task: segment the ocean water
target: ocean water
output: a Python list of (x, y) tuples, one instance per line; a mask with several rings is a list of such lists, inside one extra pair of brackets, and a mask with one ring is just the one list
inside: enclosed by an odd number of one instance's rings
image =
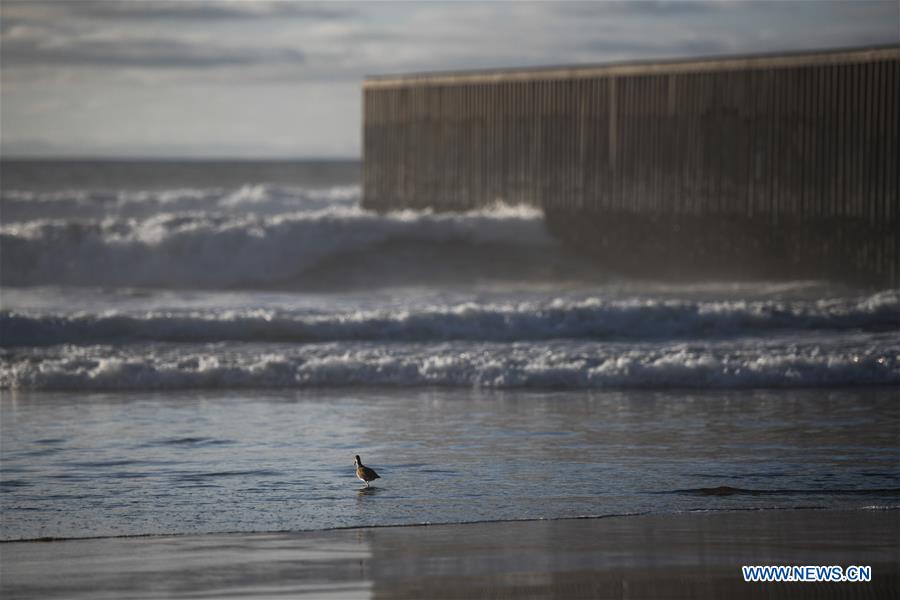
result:
[[(747, 508), (837, 507), (867, 509), (900, 506), (900, 290), (865, 289), (818, 281), (675, 283), (627, 280), (599, 270), (588, 258), (573, 255), (545, 231), (540, 210), (508, 204), (455, 215), (412, 210), (380, 215), (361, 209), (358, 163), (77, 163), (3, 162), (0, 202), (0, 498), (2, 539), (312, 529), (353, 526)], [(360, 493), (350, 463), (357, 452), (383, 475), (372, 490)]]

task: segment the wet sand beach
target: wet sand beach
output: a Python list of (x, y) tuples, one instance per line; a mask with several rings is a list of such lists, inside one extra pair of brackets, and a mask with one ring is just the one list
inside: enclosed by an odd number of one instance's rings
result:
[[(275, 598), (286, 597), (335, 598), (679, 598), (707, 597), (732, 598), (817, 597), (889, 598), (900, 595), (900, 511), (776, 510), (764, 511), (703, 512), (582, 519), (330, 530), (313, 532), (117, 538), (38, 542), (2, 543), (2, 598)], [(871, 583), (744, 583), (740, 570), (744, 564), (872, 566)]]

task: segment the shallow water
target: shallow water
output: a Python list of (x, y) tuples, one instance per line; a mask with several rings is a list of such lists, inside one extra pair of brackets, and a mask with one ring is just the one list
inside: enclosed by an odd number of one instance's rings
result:
[[(347, 388), (342, 390), (98, 393), (5, 392), (0, 407), (2, 539), (209, 532), (298, 530), (353, 526), (543, 518), (695, 510), (810, 507), (859, 508), (900, 505), (900, 393), (891, 388), (813, 390), (554, 392)], [(353, 473), (353, 454), (382, 474), (371, 489), (363, 492)]]

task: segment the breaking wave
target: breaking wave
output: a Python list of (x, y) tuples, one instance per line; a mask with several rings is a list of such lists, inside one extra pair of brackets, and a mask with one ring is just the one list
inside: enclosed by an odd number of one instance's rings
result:
[(359, 203), (360, 191), (358, 186), (337, 186), (325, 188), (311, 188), (266, 184), (258, 184), (232, 188), (185, 188), (150, 190), (69, 190), (49, 191), (27, 190), (4, 190), (0, 196), (4, 223), (16, 223), (36, 220), (93, 219), (106, 217), (119, 218), (144, 218), (163, 213), (194, 212), (235, 212), (239, 211), (270, 215), (301, 211), (312, 211), (339, 206), (350, 207)]
[(61, 344), (117, 344), (154, 341), (199, 343), (214, 342), (270, 342), (391, 341), (424, 342), (459, 340), (507, 342), (566, 338), (611, 341), (665, 340), (736, 337), (789, 332), (820, 331), (844, 332), (863, 331), (872, 332), (900, 330), (900, 291), (890, 291), (857, 298), (810, 301), (696, 301), (641, 298), (616, 300), (596, 298), (561, 299), (537, 302), (467, 303), (379, 310), (323, 313), (252, 309), (220, 311), (151, 311), (136, 315), (109, 311), (99, 314), (35, 314), (0, 311), (0, 346), (43, 346)]
[[(3, 191), (0, 236), (0, 285), (16, 287), (12, 303), (0, 310), (0, 388), (69, 390), (305, 387), (358, 385), (525, 388), (710, 387), (897, 385), (900, 381), (900, 290), (877, 293), (809, 288), (801, 281), (768, 288), (604, 289), (608, 277), (587, 259), (570, 256), (547, 232), (539, 209), (505, 205), (462, 213), (407, 211), (380, 214), (359, 207), (359, 187), (305, 188), (265, 185), (230, 189), (133, 190), (73, 192)], [(312, 301), (267, 304), (265, 290), (328, 292)], [(391, 288), (369, 295), (371, 286), (411, 285), (440, 293), (406, 296)], [(238, 290), (242, 292), (186, 293), (180, 290)], [(179, 300), (192, 294), (207, 300)]]
[(260, 344), (228, 345), (157, 344), (122, 346), (58, 346), (50, 348), (4, 349), (0, 352), (0, 387), (11, 389), (110, 390), (340, 387), (357, 385), (583, 389), (688, 387), (693, 388), (792, 387), (900, 384), (900, 334), (851, 338), (845, 335), (829, 339), (815, 336), (789, 342), (752, 340), (694, 343), (636, 344), (560, 341), (500, 343), (466, 342), (377, 344), (361, 342), (290, 345)]
[(0, 231), (0, 282), (4, 285), (81, 285), (225, 289), (312, 286), (325, 282), (337, 285), (358, 274), (369, 284), (381, 274), (389, 279), (406, 273), (413, 278), (428, 272), (447, 273), (459, 267), (478, 274), (498, 265), (513, 266), (508, 276), (554, 267), (560, 261), (558, 249), (544, 228), (541, 212), (532, 208), (503, 206), (459, 214), (433, 214), (427, 211), (405, 211), (379, 215), (345, 202), (329, 206), (272, 215), (256, 212), (210, 211), (163, 212), (144, 218), (118, 216), (90, 219), (42, 219), (4, 224)]

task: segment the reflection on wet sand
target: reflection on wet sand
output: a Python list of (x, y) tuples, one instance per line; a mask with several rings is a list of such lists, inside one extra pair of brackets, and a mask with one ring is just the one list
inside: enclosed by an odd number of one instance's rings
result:
[[(557, 597), (563, 598), (828, 597), (848, 595), (861, 598), (896, 597), (900, 594), (900, 549), (895, 540), (900, 527), (900, 511), (778, 510), (693, 513), (588, 519), (337, 530), (320, 532), (131, 538), (12, 543), (0, 544), (4, 567), (0, 595), (5, 598), (204, 597), (416, 598)], [(740, 567), (745, 564), (872, 565), (873, 579), (868, 583), (751, 584), (743, 582)]]

